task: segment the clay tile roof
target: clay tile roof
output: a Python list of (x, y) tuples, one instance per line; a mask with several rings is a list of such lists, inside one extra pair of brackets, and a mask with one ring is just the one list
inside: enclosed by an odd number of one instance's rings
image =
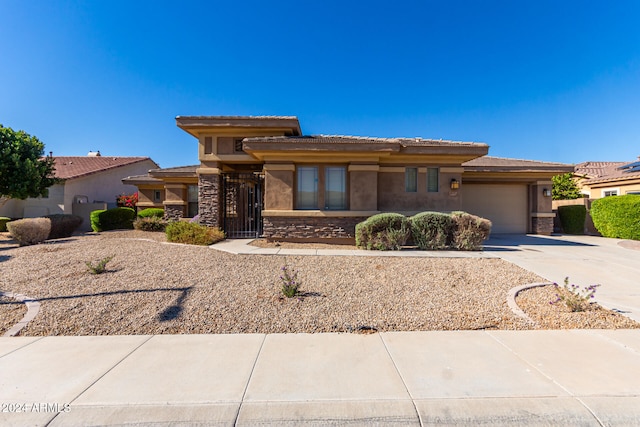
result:
[(583, 162), (575, 166), (575, 173), (586, 177), (587, 179), (582, 183), (587, 185), (606, 182), (611, 182), (630, 179), (640, 179), (640, 172), (636, 168), (628, 167), (638, 162)]
[(123, 157), (101, 156), (54, 156), (55, 166), (55, 177), (61, 179), (73, 179), (140, 162), (151, 160), (149, 157)]
[(548, 162), (520, 159), (507, 158), (488, 156), (483, 156), (464, 163), (461, 165), (467, 170), (485, 170), (489, 169), (512, 170), (556, 170), (560, 172), (570, 172), (573, 170), (573, 166), (568, 164), (552, 162)]

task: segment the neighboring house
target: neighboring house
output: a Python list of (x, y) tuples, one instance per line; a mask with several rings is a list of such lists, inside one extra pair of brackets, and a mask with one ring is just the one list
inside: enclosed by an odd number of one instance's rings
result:
[(640, 194), (640, 156), (636, 162), (586, 162), (576, 165), (574, 173), (577, 183), (583, 193), (588, 195), (592, 199), (596, 199), (609, 196), (631, 194)]
[(493, 220), (493, 233), (528, 233), (551, 234), (553, 227), (553, 214), (551, 208), (551, 176), (574, 170), (570, 165), (488, 157), (488, 145), (474, 142), (458, 142), (417, 138), (381, 138), (346, 136), (303, 136), (297, 117), (285, 116), (178, 116), (176, 125), (198, 139), (200, 165), (152, 170), (147, 175), (127, 177), (123, 182), (139, 188), (139, 207), (163, 206), (167, 218), (178, 219), (199, 215), (199, 223), (223, 228), (229, 237), (255, 237), (261, 235), (273, 240), (353, 241), (355, 224), (379, 212), (399, 212), (409, 215), (423, 211), (467, 211)]
[(82, 229), (89, 229), (88, 214), (84, 208), (93, 203), (108, 207), (115, 207), (117, 195), (130, 194), (137, 191), (136, 187), (122, 183), (122, 178), (134, 174), (142, 174), (159, 166), (148, 157), (124, 157), (102, 156), (98, 152), (88, 156), (60, 156), (54, 157), (55, 165), (55, 177), (60, 179), (62, 183), (49, 187), (46, 197), (30, 198), (23, 200), (9, 200), (2, 209), (1, 216), (7, 216), (15, 218), (30, 217), (37, 217), (50, 214), (64, 213), (68, 214), (80, 212), (85, 219)]

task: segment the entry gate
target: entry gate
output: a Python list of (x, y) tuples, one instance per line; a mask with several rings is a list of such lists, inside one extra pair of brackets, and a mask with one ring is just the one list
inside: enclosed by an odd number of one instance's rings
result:
[(262, 233), (262, 217), (261, 213), (263, 205), (263, 200), (264, 176), (256, 173), (229, 173), (222, 175), (223, 183), (223, 216), (224, 230), (227, 237), (232, 238), (254, 238), (259, 237)]

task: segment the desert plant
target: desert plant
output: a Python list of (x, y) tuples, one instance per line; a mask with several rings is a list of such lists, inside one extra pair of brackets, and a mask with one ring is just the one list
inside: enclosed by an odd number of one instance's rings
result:
[(584, 230), (586, 217), (586, 207), (583, 205), (567, 205), (567, 206), (558, 206), (558, 214), (563, 231), (568, 234), (584, 234)]
[(164, 216), (164, 210), (160, 208), (148, 208), (142, 210), (138, 212), (137, 217), (140, 218), (155, 217), (159, 218), (163, 218)]
[(415, 244), (422, 250), (444, 249), (449, 247), (453, 236), (454, 224), (452, 217), (448, 214), (439, 212), (423, 212), (410, 217), (411, 229), (411, 235)]
[(356, 225), (356, 245), (361, 248), (380, 250), (399, 250), (402, 246), (406, 244), (410, 234), (409, 224), (407, 218), (400, 214), (394, 213), (383, 213), (375, 215)]
[(79, 216), (70, 214), (54, 214), (46, 216), (51, 222), (51, 228), (48, 239), (53, 239), (70, 237), (73, 233), (83, 222), (83, 218)]
[(195, 223), (193, 223), (182, 221), (168, 223), (165, 230), (169, 242), (190, 244), (199, 245), (210, 245), (224, 239), (224, 232), (217, 228), (209, 227)]
[(573, 284), (569, 284), (569, 279), (567, 276), (564, 281), (564, 285), (562, 289), (560, 287), (556, 282), (554, 285), (558, 291), (556, 300), (549, 303), (551, 304), (555, 304), (559, 302), (564, 302), (569, 309), (573, 312), (577, 312), (586, 311), (595, 295), (596, 289), (599, 285), (593, 285), (587, 286), (582, 289), (577, 285)]
[(292, 298), (299, 294), (299, 289), (301, 285), (297, 277), (298, 273), (295, 269), (289, 268), (286, 264), (281, 268), (281, 272), (280, 279), (282, 284), (281, 291), (284, 296), (288, 298)]
[(451, 217), (454, 225), (451, 243), (451, 248), (459, 250), (478, 250), (482, 249), (482, 242), (490, 236), (492, 222), (487, 219), (483, 218), (463, 212), (452, 212)]
[(625, 195), (621, 196), (613, 196), (595, 200), (592, 204), (590, 212), (594, 225), (599, 232), (605, 237), (640, 240), (640, 195)]
[(6, 224), (10, 221), (11, 221), (11, 218), (5, 217), (0, 217), (0, 232), (6, 232), (7, 230)]
[(31, 245), (41, 243), (47, 239), (51, 230), (51, 221), (47, 218), (27, 218), (7, 223), (7, 228), (11, 235), (18, 243), (21, 246)]
[(101, 274), (107, 271), (106, 266), (114, 257), (114, 255), (103, 258), (99, 261), (98, 261), (96, 265), (93, 265), (93, 263), (89, 261), (85, 262), (87, 266), (87, 271), (92, 274)]
[(92, 229), (97, 232), (120, 229), (133, 229), (133, 221), (136, 216), (134, 209), (126, 207), (120, 207), (106, 210), (99, 210), (91, 212), (90, 217)]
[(154, 232), (164, 232), (168, 222), (161, 217), (153, 216), (149, 216), (147, 217), (140, 217), (136, 219), (133, 223), (134, 229), (143, 231)]

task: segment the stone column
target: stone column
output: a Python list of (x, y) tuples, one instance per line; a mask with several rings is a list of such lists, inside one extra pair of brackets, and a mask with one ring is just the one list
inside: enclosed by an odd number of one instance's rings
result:
[(163, 204), (165, 212), (165, 218), (172, 221), (176, 221), (184, 217), (186, 212), (187, 199), (187, 186), (183, 184), (166, 183), (165, 186), (165, 200)]
[(199, 207), (199, 223), (207, 226), (223, 228), (222, 213), (222, 181), (219, 168), (199, 168), (197, 171), (199, 182), (198, 209)]

